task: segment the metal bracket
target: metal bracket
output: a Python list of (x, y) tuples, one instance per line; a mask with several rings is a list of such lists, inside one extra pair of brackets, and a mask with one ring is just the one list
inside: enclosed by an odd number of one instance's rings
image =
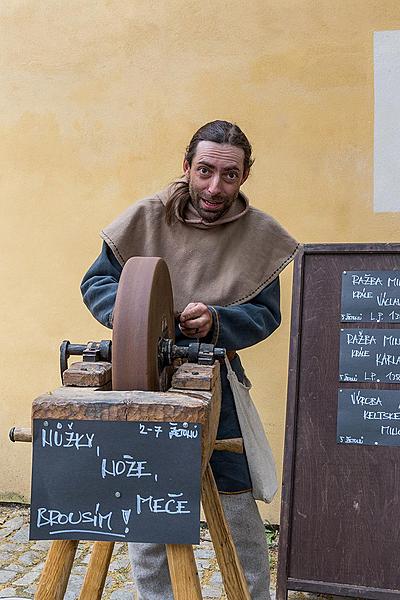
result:
[(61, 380), (65, 370), (68, 368), (68, 358), (73, 355), (76, 356), (83, 356), (83, 361), (86, 362), (99, 362), (97, 361), (111, 362), (111, 348), (112, 342), (109, 340), (103, 340), (99, 342), (90, 341), (86, 345), (82, 344), (71, 344), (69, 340), (64, 340), (60, 346), (60, 362)]
[[(191, 343), (187, 346), (181, 346), (173, 345), (172, 340), (161, 338), (158, 343), (158, 356), (160, 371), (164, 368), (171, 365), (174, 359), (180, 358), (192, 363), (207, 365), (211, 365), (217, 360), (223, 360), (227, 351), (223, 348), (218, 348), (211, 344), (201, 343), (199, 341)], [(83, 362), (99, 362), (97, 361), (111, 362), (111, 346), (112, 344), (110, 340), (103, 340), (99, 342), (89, 341), (86, 345), (82, 344), (72, 344), (69, 340), (65, 340), (61, 343), (60, 350), (60, 364), (61, 378), (63, 378), (63, 373), (68, 367), (68, 360), (70, 356), (83, 356)]]

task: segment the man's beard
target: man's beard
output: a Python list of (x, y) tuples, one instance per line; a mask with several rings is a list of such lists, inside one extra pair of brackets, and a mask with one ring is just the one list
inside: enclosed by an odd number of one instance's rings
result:
[[(196, 190), (191, 181), (189, 181), (189, 192), (192, 203), (199, 215), (203, 220), (203, 221), (211, 223), (216, 221), (226, 213), (238, 197), (239, 192), (232, 196), (225, 196), (219, 195), (209, 199)], [(213, 211), (212, 210), (208, 210), (201, 205), (201, 200), (205, 200), (210, 202), (221, 203), (221, 209)]]

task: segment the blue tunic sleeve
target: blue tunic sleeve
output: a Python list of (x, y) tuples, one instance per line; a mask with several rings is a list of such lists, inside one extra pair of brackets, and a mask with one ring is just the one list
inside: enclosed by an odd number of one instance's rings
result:
[(258, 343), (270, 335), (279, 325), (281, 321), (280, 304), (280, 292), (279, 277), (267, 286), (253, 299), (243, 304), (231, 307), (209, 306), (213, 316), (213, 334), (211, 342), (216, 345), (225, 348), (229, 351), (243, 349)]
[(104, 241), (101, 253), (86, 273), (81, 284), (81, 291), (84, 302), (92, 314), (100, 323), (109, 328), (112, 328), (112, 316), (117, 292), (118, 284), (122, 270), (122, 268), (107, 245)]

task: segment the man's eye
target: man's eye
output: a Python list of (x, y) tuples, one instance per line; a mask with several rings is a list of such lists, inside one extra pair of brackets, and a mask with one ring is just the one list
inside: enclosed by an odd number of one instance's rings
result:
[(226, 176), (227, 176), (227, 179), (232, 181), (236, 179), (237, 179), (238, 175), (236, 172), (228, 172)]
[(205, 175), (207, 175), (209, 173), (209, 169), (206, 167), (200, 167), (199, 170), (200, 174)]

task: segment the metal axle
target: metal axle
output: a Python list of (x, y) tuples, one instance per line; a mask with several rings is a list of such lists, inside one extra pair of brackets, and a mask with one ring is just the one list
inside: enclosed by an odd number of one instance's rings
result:
[[(226, 349), (216, 347), (212, 344), (201, 343), (200, 341), (193, 342), (186, 346), (178, 346), (174, 344), (172, 339), (167, 339), (161, 338), (158, 343), (158, 359), (160, 372), (166, 367), (171, 365), (175, 359), (182, 359), (192, 363), (211, 365), (217, 360), (222, 361), (225, 357), (226, 353)], [(68, 367), (68, 358), (71, 356), (83, 356), (83, 362), (95, 362), (100, 361), (111, 362), (112, 352), (112, 344), (110, 340), (103, 340), (99, 342), (90, 341), (86, 344), (73, 344), (65, 339), (60, 346), (60, 364), (61, 376)]]

